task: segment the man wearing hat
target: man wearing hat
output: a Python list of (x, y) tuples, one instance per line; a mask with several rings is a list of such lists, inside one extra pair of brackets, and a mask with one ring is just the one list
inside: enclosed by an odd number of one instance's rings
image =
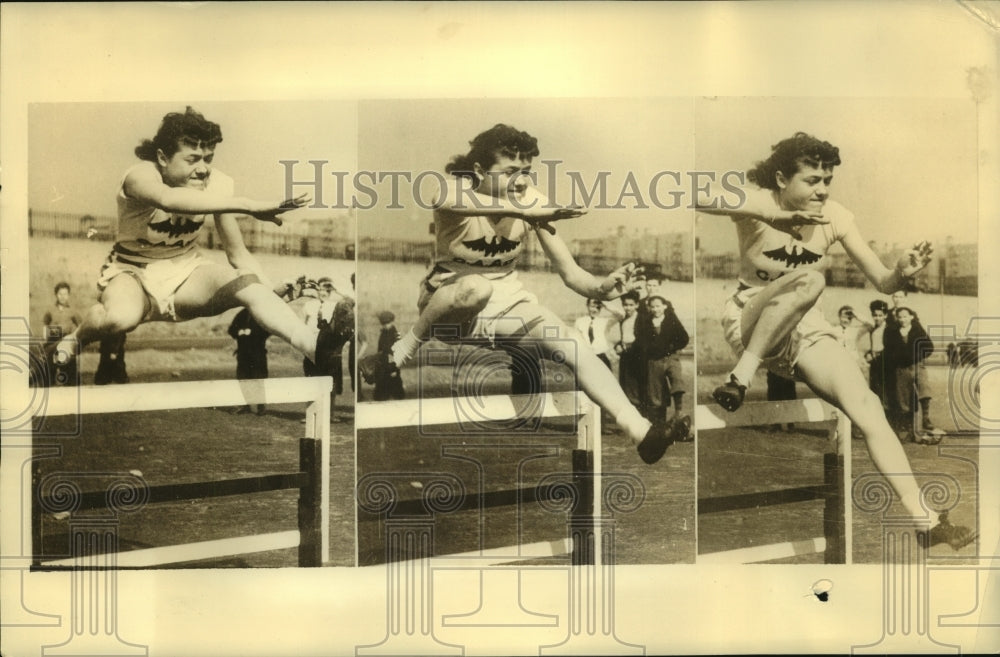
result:
[[(382, 401), (392, 399), (404, 399), (405, 393), (399, 368), (393, 364), (377, 373), (374, 383), (373, 397), (375, 401)], [(377, 351), (384, 354), (391, 354), (393, 344), (399, 339), (399, 333), (394, 324), (395, 316), (391, 311), (381, 311), (376, 316), (381, 326), (381, 328), (377, 344)]]
[(665, 419), (667, 407), (673, 403), (675, 421), (687, 427), (681, 434), (681, 440), (690, 440), (690, 417), (681, 412), (685, 387), (683, 383), (682, 366), (678, 353), (689, 343), (689, 335), (674, 311), (669, 301), (657, 291), (650, 294), (645, 301), (649, 312), (636, 321), (635, 332), (635, 341), (646, 364), (647, 380), (648, 415), (651, 419), (660, 420)]

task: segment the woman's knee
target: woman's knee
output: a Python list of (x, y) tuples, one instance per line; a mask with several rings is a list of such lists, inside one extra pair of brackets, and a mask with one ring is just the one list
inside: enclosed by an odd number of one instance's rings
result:
[(140, 324), (145, 313), (145, 308), (119, 305), (104, 305), (100, 325), (101, 331), (109, 333), (123, 333), (131, 330), (135, 328)]
[(825, 287), (825, 279), (823, 273), (813, 270), (804, 270), (790, 275), (794, 277), (794, 291), (796, 299), (798, 305), (805, 307), (810, 307), (815, 304)]
[(481, 276), (465, 276), (456, 282), (455, 304), (459, 309), (480, 310), (488, 304), (493, 292), (493, 286), (488, 280)]
[(852, 420), (859, 425), (867, 425), (872, 422), (876, 422), (880, 420), (885, 420), (885, 413), (880, 399), (875, 393), (868, 389), (859, 389), (851, 393), (851, 399), (845, 400), (844, 407), (851, 410)]

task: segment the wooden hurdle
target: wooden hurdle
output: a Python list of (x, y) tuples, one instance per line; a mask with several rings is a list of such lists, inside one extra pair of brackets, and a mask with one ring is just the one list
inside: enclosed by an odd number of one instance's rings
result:
[[(358, 403), (355, 413), (357, 431), (402, 427), (427, 427), (487, 422), (505, 422), (522, 418), (530, 411), (532, 419), (577, 417), (577, 443), (572, 455), (572, 478), (579, 495), (572, 513), (574, 520), (586, 524), (599, 522), (601, 493), (601, 444), (600, 409), (582, 391), (514, 396), (488, 396), (457, 403), (454, 398), (431, 398), (425, 399)], [(455, 557), (502, 557), (510, 555), (509, 549), (516, 548), (518, 559), (556, 556), (570, 554), (574, 564), (592, 564), (601, 553), (600, 532), (593, 532), (596, 543), (586, 546), (569, 538), (449, 555)], [(482, 509), (544, 499), (548, 499), (549, 491), (541, 488), (514, 488), (490, 493), (480, 492), (465, 499), (461, 507)], [(469, 416), (467, 404), (475, 404), (474, 418)]]
[[(297, 547), (299, 566), (320, 566), (329, 559), (330, 399), (331, 377), (313, 377), (141, 384), (47, 388), (45, 401), (35, 412), (36, 418), (83, 414), (133, 412), (255, 404), (272, 405), (307, 401), (305, 435), (300, 440), (298, 471), (214, 481), (150, 486), (145, 489), (147, 503), (168, 502), (293, 489), (299, 489), (297, 530), (121, 552), (115, 558), (113, 567), (138, 568)], [(32, 506), (31, 542), (41, 545), (41, 505), (52, 506), (52, 499), (39, 497)], [(106, 508), (105, 492), (79, 494), (74, 510)], [(33, 568), (48, 569), (80, 566), (78, 558), (43, 560), (35, 555)], [(39, 484), (38, 460), (33, 460), (33, 482), (24, 484), (34, 490)], [(35, 498), (30, 489), (25, 499)]]
[(819, 398), (789, 401), (744, 403), (737, 411), (730, 413), (715, 405), (697, 405), (694, 425), (699, 432), (723, 430), (732, 427), (758, 426), (779, 423), (823, 423), (829, 426), (829, 450), (824, 456), (824, 483), (819, 485), (709, 498), (698, 498), (698, 515), (819, 499), (825, 500), (824, 517), (824, 536), (805, 540), (770, 544), (697, 555), (697, 563), (753, 563), (823, 551), (825, 563), (851, 563), (850, 549), (852, 530), (851, 506), (846, 502), (851, 476), (850, 459), (851, 425), (846, 415)]

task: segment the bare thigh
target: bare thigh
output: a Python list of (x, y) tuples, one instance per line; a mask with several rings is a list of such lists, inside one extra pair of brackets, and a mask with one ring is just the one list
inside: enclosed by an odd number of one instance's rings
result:
[(101, 293), (100, 302), (105, 311), (105, 322), (112, 324), (117, 330), (128, 331), (133, 329), (140, 324), (149, 311), (151, 306), (147, 293), (137, 279), (127, 274), (120, 274), (111, 280)]
[(233, 293), (220, 293), (221, 289), (240, 275), (231, 267), (212, 263), (198, 266), (174, 294), (174, 307), (179, 319), (188, 319), (196, 317), (213, 316), (231, 308), (241, 305)]

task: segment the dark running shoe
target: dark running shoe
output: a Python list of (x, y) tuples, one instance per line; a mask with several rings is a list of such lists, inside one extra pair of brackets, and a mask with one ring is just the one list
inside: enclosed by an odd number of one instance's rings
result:
[(929, 417), (925, 414), (922, 419), (922, 427), (923, 431), (928, 432), (934, 432), (935, 428)]
[(694, 435), (691, 430), (692, 420), (689, 415), (683, 415), (676, 419), (676, 424), (678, 425), (676, 442), (692, 442), (694, 439)]
[(947, 543), (956, 551), (968, 545), (976, 540), (977, 536), (972, 530), (966, 527), (953, 525), (948, 521), (948, 512), (942, 512), (939, 517), (939, 522), (927, 532), (918, 532), (918, 539), (923, 547), (927, 548), (942, 543)]
[(746, 391), (746, 386), (739, 383), (735, 376), (731, 374), (728, 382), (723, 385), (716, 388), (713, 393), (713, 399), (727, 411), (732, 412), (736, 410), (742, 405)]
[(365, 356), (358, 361), (358, 370), (363, 380), (368, 384), (373, 384), (378, 376), (382, 373), (387, 371), (391, 364), (387, 353), (383, 352), (376, 352), (376, 353)]
[(645, 464), (653, 464), (660, 460), (670, 445), (676, 441), (682, 423), (674, 422), (654, 421), (643, 440), (637, 446), (637, 452)]

